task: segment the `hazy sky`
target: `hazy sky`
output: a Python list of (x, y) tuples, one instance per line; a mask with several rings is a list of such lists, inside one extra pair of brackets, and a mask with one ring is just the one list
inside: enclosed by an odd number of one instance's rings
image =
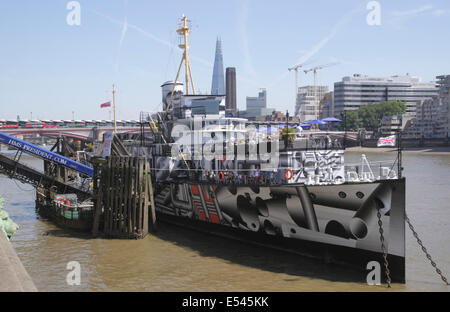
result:
[[(368, 1), (355, 0), (335, 1), (286, 1), (198, 0), (194, 1), (80, 0), (80, 26), (67, 24), (67, 15), (73, 10), (67, 10), (67, 0), (0, 0), (0, 118), (30, 118), (51, 119), (71, 119), (74, 110), (76, 119), (108, 119), (108, 109), (100, 109), (100, 104), (110, 99), (112, 84), (117, 84), (118, 119), (138, 119), (140, 111), (155, 111), (160, 109), (161, 97), (160, 85), (165, 81), (174, 79), (181, 56), (176, 31), (178, 20), (183, 13), (192, 21), (191, 46), (191, 64), (196, 88), (202, 92), (210, 92), (216, 37), (221, 36), (225, 66), (236, 66), (237, 76), (238, 108), (245, 109), (245, 96), (256, 96), (259, 88), (267, 88), (268, 106), (294, 113), (294, 72), (288, 72), (287, 68), (305, 60), (315, 61), (311, 66), (337, 62), (341, 64), (320, 71), (318, 75), (319, 84), (327, 85), (333, 90), (333, 83), (355, 73), (382, 76), (408, 73), (421, 77), (424, 82), (434, 80), (437, 75), (450, 74), (450, 3), (446, 0), (416, 0), (402, 1), (380, 0), (381, 15), (379, 27), (367, 24)], [(301, 72), (300, 85), (313, 84), (313, 75)]]

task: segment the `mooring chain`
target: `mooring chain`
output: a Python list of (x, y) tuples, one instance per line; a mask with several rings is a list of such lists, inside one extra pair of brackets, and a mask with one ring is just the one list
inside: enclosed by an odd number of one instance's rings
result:
[(428, 252), (426, 248), (423, 244), (413, 226), (406, 213), (405, 214), (405, 219), (408, 224), (408, 225), (417, 241), (417, 242), (420, 246), (422, 250), (425, 254), (427, 258), (435, 269), (437, 273), (441, 278), (444, 283), (448, 286), (449, 284), (446, 277), (443, 275), (442, 271), (438, 268), (436, 263), (433, 261), (431, 256)]
[(389, 264), (387, 258), (387, 250), (385, 246), (384, 241), (385, 241), (383, 233), (384, 233), (382, 226), (382, 224), (380, 208), (378, 208), (377, 213), (379, 229), (381, 245), (382, 250), (383, 254), (385, 270), (387, 285), (388, 283), (388, 288), (391, 288), (391, 279), (390, 275)]

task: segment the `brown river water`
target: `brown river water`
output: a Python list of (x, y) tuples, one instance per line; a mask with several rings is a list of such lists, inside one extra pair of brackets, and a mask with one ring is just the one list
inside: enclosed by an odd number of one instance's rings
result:
[[(0, 193), (6, 200), (6, 209), (12, 218), (21, 228), (10, 240), (39, 291), (257, 291), (390, 291), (384, 286), (367, 286), (365, 274), (335, 265), (328, 264), (288, 253), (250, 245), (181, 228), (171, 225), (161, 224), (158, 232), (140, 240), (93, 239), (79, 234), (68, 232), (37, 216), (34, 205), (35, 193), (33, 187), (0, 176)], [(427, 248), (444, 273), (450, 275), (450, 154), (443, 155), (404, 153), (403, 158), (406, 179), (407, 212)], [(393, 291), (449, 291), (449, 287), (444, 285), (419, 248), (412, 234), (407, 226), (406, 243), (406, 285), (394, 284)], [(69, 271), (66, 267), (69, 261), (78, 261), (81, 266), (81, 285), (69, 286), (65, 280)], [(365, 153), (371, 161), (395, 159), (395, 153), (369, 153)], [(346, 151), (346, 162), (357, 162), (360, 154)], [(39, 168), (42, 161), (26, 159), (27, 163)]]

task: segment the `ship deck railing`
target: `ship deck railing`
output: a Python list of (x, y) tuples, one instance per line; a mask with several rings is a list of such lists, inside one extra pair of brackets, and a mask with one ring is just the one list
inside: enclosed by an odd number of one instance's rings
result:
[(361, 163), (345, 164), (344, 168), (345, 172), (345, 177), (346, 181), (355, 182), (372, 182), (378, 180), (389, 180), (398, 178), (398, 169), (396, 165), (396, 161), (375, 161), (373, 162)]
[[(360, 163), (348, 164), (332, 166), (326, 169), (336, 170), (344, 176), (325, 177), (321, 174), (315, 174), (317, 167), (307, 167), (295, 168), (279, 167), (272, 170), (262, 169), (228, 169), (214, 170), (192, 169), (184, 169), (185, 174), (172, 179), (183, 183), (202, 183), (219, 185), (258, 186), (301, 184), (313, 185), (336, 184), (340, 184), (345, 182), (364, 183), (385, 180), (392, 180), (398, 178), (398, 168), (395, 167), (396, 161), (382, 161), (370, 162), (366, 159)], [(299, 178), (298, 172), (303, 172), (303, 177)], [(291, 176), (289, 170), (293, 170)], [(182, 173), (184, 170), (178, 170)]]

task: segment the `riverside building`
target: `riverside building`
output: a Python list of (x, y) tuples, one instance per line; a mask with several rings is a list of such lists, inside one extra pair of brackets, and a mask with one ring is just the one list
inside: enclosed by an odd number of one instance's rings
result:
[(297, 96), (297, 100), (295, 110), (295, 115), (300, 117), (300, 121), (303, 122), (319, 119), (320, 111), (320, 103), (323, 98), (328, 91), (328, 86), (305, 86), (303, 87), (299, 87)]
[(429, 99), (438, 95), (438, 89), (434, 82), (426, 83), (422, 83), (418, 77), (408, 75), (398, 75), (390, 77), (372, 77), (356, 74), (350, 77), (344, 77), (342, 81), (334, 83), (334, 112), (336, 116), (341, 116), (346, 110), (355, 110), (364, 105), (383, 101), (398, 100), (403, 101), (407, 107), (406, 111), (409, 116), (415, 117), (417, 104), (424, 100)]
[(438, 94), (431, 99), (424, 100), (418, 103), (416, 109), (416, 116), (413, 129), (409, 129), (410, 132), (416, 132), (413, 134), (417, 137), (432, 138), (442, 138), (450, 136), (450, 75), (437, 76), (437, 84), (439, 88)]

